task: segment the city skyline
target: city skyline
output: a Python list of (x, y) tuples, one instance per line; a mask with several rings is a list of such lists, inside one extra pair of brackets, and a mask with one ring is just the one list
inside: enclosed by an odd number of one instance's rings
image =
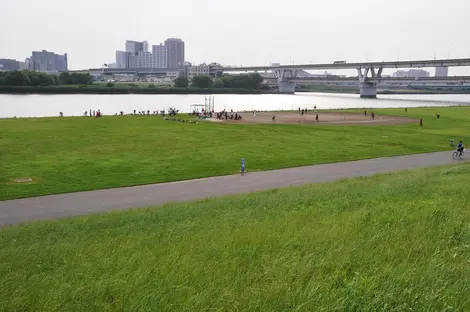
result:
[[(140, 4), (147, 9), (139, 11), (139, 22), (127, 23), (114, 23), (113, 27), (95, 22), (110, 14), (117, 21), (122, 20), (128, 12), (127, 6), (119, 4), (122, 0), (94, 2), (90, 0), (65, 5), (57, 0), (45, 0), (40, 3), (29, 0), (20, 0), (5, 3), (0, 15), (0, 26), (11, 31), (0, 33), (0, 41), (10, 43), (2, 46), (0, 57), (24, 60), (33, 50), (45, 50), (69, 54), (69, 69), (98, 67), (115, 59), (115, 50), (121, 50), (121, 43), (130, 38), (145, 39), (149, 42), (160, 42), (161, 38), (170, 37), (183, 38), (187, 45), (186, 60), (196, 64), (215, 61), (225, 65), (261, 65), (275, 62), (283, 64), (318, 63), (328, 63), (336, 60), (357, 61), (382, 61), (443, 58), (462, 58), (470, 56), (470, 44), (465, 41), (466, 16), (470, 9), (470, 3), (462, 0), (449, 1), (444, 7), (439, 1), (407, 1), (399, 0), (392, 3), (368, 0), (348, 1), (333, 1), (317, 4), (306, 1), (295, 0), (288, 3), (262, 0), (255, 2), (244, 0), (235, 3), (222, 3), (212, 0), (206, 0), (196, 3), (184, 0), (177, 3), (166, 3), (163, 10), (157, 10), (159, 5), (149, 0), (142, 0)], [(469, 73), (467, 68), (450, 69), (449, 75)], [(44, 22), (42, 16), (49, 14), (54, 17), (54, 23)], [(34, 29), (19, 21), (25, 20), (35, 24)], [(80, 15), (88, 16), (82, 20), (75, 19)], [(210, 18), (196, 18), (207, 14)], [(439, 26), (432, 26), (436, 20)]]
[(125, 49), (116, 51), (115, 63), (113, 65), (117, 68), (169, 68), (173, 69), (182, 68), (185, 62), (185, 44), (183, 40), (179, 38), (167, 38), (162, 45), (162, 43), (151, 46), (151, 51), (149, 51), (149, 45), (148, 41), (142, 41), (126, 40), (125, 45)]

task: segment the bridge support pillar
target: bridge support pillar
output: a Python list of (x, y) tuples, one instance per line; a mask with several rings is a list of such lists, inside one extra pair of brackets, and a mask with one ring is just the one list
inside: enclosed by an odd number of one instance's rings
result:
[(293, 81), (279, 81), (278, 83), (279, 89), (279, 93), (291, 93), (291, 94), (295, 93), (295, 91), (296, 83)]
[(377, 98), (377, 82), (372, 80), (376, 80), (381, 77), (383, 68), (378, 68), (377, 72), (376, 69), (371, 67), (365, 67), (364, 70), (361, 68), (357, 68), (359, 82), (360, 92), (360, 98)]
[(291, 93), (291, 94), (295, 93), (295, 89), (296, 85), (295, 81), (292, 80), (297, 77), (298, 71), (299, 70), (287, 68), (285, 69), (280, 69), (276, 70), (277, 77), (278, 79), (279, 93)]
[(362, 82), (361, 84), (360, 82), (360, 98), (377, 98), (377, 84), (373, 83)]

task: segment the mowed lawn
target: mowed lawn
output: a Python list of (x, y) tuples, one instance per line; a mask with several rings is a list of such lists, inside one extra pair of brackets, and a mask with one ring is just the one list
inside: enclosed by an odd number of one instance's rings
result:
[(56, 221), (38, 222), (18, 227), (0, 230), (0, 311), (302, 311), (470, 311), (470, 192), (469, 187), (470, 163), (458, 165), (356, 179), (203, 201)]
[[(195, 124), (165, 121), (161, 117), (121, 116), (106, 117), (99, 119), (83, 117), (68, 118), (0, 119), (0, 200), (60, 193), (189, 179), (237, 173), (241, 157), (246, 158), (247, 171), (254, 171), (322, 163), (443, 150), (448, 149), (448, 139), (468, 136), (470, 129), (470, 107), (455, 108), (410, 109), (407, 115), (414, 118), (424, 117), (424, 127), (420, 128), (417, 123), (397, 126), (330, 126), (308, 125), (263, 125), (225, 124), (206, 122)], [(16, 178), (32, 178), (35, 182), (21, 184), (13, 182)], [(376, 115), (388, 113), (403, 114), (402, 110), (377, 110)], [(434, 115), (437, 110), (442, 118), (437, 121)]]

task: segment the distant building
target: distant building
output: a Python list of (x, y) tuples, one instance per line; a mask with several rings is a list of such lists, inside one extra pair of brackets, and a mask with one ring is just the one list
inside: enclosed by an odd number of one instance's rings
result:
[(409, 70), (402, 70), (396, 71), (393, 75), (393, 77), (405, 77), (412, 78), (429, 77), (430, 75), (428, 71), (420, 69), (411, 69)]
[(129, 56), (128, 54), (128, 68), (134, 68), (132, 69), (138, 68), (138, 55), (134, 55), (130, 54)]
[(19, 70), (20, 68), (20, 62), (17, 61), (12, 59), (0, 59), (0, 71)]
[(435, 70), (435, 76), (438, 77), (447, 77), (448, 75), (448, 67), (436, 67)]
[(63, 72), (68, 70), (68, 61), (67, 54), (60, 55), (55, 53), (46, 51), (45, 49), (41, 51), (33, 51), (30, 60), (30, 69), (37, 71), (48, 72)]
[(147, 47), (147, 51), (148, 49), (148, 45), (146, 41), (142, 42), (127, 40), (125, 46), (125, 50), (132, 55), (138, 55), (139, 52), (145, 52), (144, 48)]
[(128, 68), (129, 60), (129, 52), (125, 51), (116, 51), (116, 67), (119, 68)]
[(19, 64), (20, 70), (27, 70), (29, 69), (28, 64), (25, 60), (25, 62), (21, 62), (20, 60)]
[(167, 67), (170, 68), (181, 68), (184, 66), (185, 58), (185, 46), (184, 42), (180, 39), (176, 38), (170, 38), (164, 41), (164, 43), (167, 48)]
[[(185, 73), (188, 80), (190, 81), (196, 76), (210, 76), (215, 77), (222, 73), (222, 67), (220, 64), (216, 63), (211, 63), (209, 64), (203, 63), (199, 65), (194, 65), (194, 66), (189, 63), (189, 65), (185, 67)], [(184, 63), (188, 64), (187, 62)]]
[(155, 61), (155, 57), (154, 59), (153, 53), (149, 52), (139, 52), (138, 56), (137, 57), (137, 68), (156, 68)]
[(149, 45), (147, 41), (140, 42), (138, 41), (127, 40), (125, 44), (125, 51), (116, 51), (116, 64), (117, 68), (159, 68), (182, 69), (184, 66), (185, 50), (184, 43), (181, 39), (173, 38), (169, 38), (162, 44), (152, 46), (152, 52), (149, 51)]
[(167, 59), (168, 55), (167, 51), (168, 51), (166, 46), (162, 44), (158, 45), (154, 45), (152, 46), (152, 50), (153, 56), (155, 60), (155, 67), (158, 68), (168, 68), (168, 64)]
[(189, 66), (187, 69), (187, 78), (190, 82), (196, 76), (200, 76), (204, 75), (209, 76), (210, 74), (210, 68), (209, 64), (204, 63), (196, 66)]

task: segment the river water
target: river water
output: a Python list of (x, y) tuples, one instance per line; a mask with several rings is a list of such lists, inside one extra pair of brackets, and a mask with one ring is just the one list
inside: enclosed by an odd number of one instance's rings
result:
[[(170, 106), (183, 112), (189, 112), (191, 104), (203, 104), (210, 97), (206, 95), (141, 95), (131, 94), (129, 95), (0, 95), (0, 118), (23, 117), (39, 117), (58, 116), (59, 112), (63, 112), (64, 116), (81, 116), (86, 111), (100, 109), (104, 115), (113, 115), (122, 111), (126, 114), (132, 113), (134, 110), (143, 111), (167, 110)], [(374, 108), (441, 106), (470, 105), (470, 94), (436, 95), (378, 95), (378, 99), (360, 99), (358, 94), (298, 93), (294, 95), (267, 94), (259, 95), (219, 95), (209, 96), (214, 99), (215, 111), (228, 110), (241, 111), (294, 110), (300, 108), (312, 109), (315, 105), (318, 109)]]

